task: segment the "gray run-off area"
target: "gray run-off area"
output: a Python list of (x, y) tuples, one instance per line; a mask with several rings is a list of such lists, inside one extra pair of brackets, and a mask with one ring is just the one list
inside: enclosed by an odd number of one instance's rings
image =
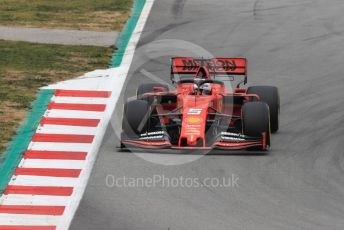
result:
[(8, 27), (0, 26), (0, 39), (6, 40), (19, 41), (23, 41), (36, 43), (51, 44), (74, 45), (79, 45), (100, 46), (109, 47), (113, 45), (117, 37), (118, 32), (100, 32), (90, 31), (72, 30), (52, 29), (34, 28), (30, 28)]

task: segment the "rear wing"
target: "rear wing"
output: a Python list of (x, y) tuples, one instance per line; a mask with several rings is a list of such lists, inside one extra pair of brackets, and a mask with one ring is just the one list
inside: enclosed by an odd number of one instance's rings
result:
[(196, 75), (200, 67), (206, 68), (209, 72), (209, 74), (227, 75), (237, 75), (244, 76), (244, 83), (247, 84), (247, 60), (244, 58), (221, 58), (203, 59), (199, 59), (188, 57), (175, 57), (171, 59), (171, 77), (176, 74), (185, 74)]

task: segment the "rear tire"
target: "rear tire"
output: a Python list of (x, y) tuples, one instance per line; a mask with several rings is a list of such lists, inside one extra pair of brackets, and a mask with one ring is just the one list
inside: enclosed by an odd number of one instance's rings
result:
[(270, 136), (270, 122), (269, 109), (268, 105), (264, 102), (256, 101), (258, 102), (248, 102), (243, 105), (242, 110), (242, 124), (243, 134), (248, 136), (255, 137), (261, 137), (264, 132), (266, 133), (266, 144), (271, 147)]
[(161, 87), (166, 89), (167, 92), (169, 90), (167, 85), (158, 83), (146, 83), (148, 84), (143, 84), (138, 87), (137, 92), (137, 98), (140, 99), (143, 94), (148, 93), (154, 92), (154, 87)]
[(248, 87), (247, 92), (249, 94), (257, 94), (260, 98), (260, 100), (268, 104), (270, 112), (271, 130), (272, 134), (278, 131), (279, 129), (279, 124), (280, 104), (280, 98), (278, 88), (273, 86), (251, 86), (253, 87)]
[(136, 100), (125, 103), (124, 109), (123, 120), (122, 126), (123, 132), (127, 137), (136, 137), (138, 134), (146, 132), (149, 119), (149, 105), (147, 101), (141, 100)]

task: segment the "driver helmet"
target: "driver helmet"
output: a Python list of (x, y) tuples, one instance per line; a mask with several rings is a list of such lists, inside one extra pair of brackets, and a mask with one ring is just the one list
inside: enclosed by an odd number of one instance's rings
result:
[(202, 95), (210, 95), (212, 90), (211, 84), (210, 83), (207, 83), (203, 84), (200, 88), (200, 89), (202, 93)]

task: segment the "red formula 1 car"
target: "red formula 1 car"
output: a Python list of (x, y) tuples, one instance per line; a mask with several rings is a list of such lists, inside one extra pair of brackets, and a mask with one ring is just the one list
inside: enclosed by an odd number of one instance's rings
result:
[[(121, 148), (155, 149), (206, 150), (218, 149), (223, 150), (239, 150), (244, 149), (267, 150), (271, 145), (271, 133), (277, 132), (279, 128), (279, 118), (280, 104), (278, 88), (271, 86), (253, 86), (246, 89), (239, 86), (247, 83), (247, 77), (246, 58), (229, 58), (197, 59), (186, 57), (172, 58), (171, 73), (171, 79), (176, 89), (171, 91), (167, 85), (156, 83), (145, 84), (138, 87), (136, 100), (129, 101), (124, 105), (123, 128), (121, 139)], [(240, 81), (233, 90), (225, 89), (230, 85), (240, 78)]]

